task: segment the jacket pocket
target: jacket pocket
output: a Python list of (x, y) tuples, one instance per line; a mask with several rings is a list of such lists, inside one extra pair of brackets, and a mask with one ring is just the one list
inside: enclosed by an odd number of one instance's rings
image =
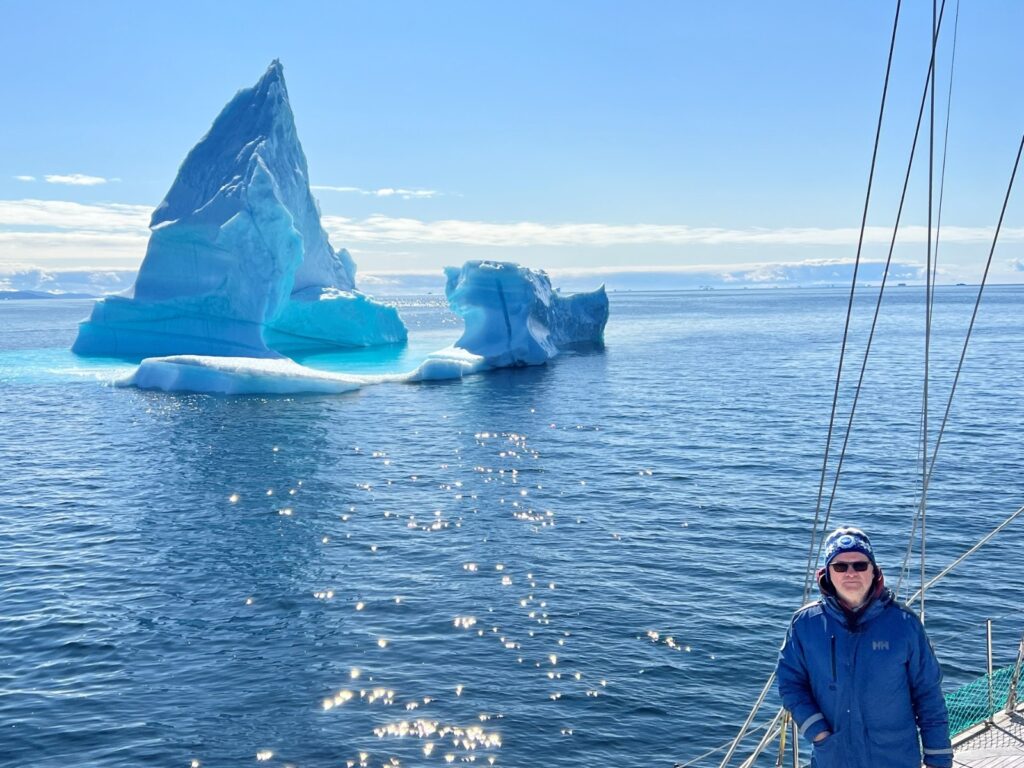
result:
[(910, 724), (902, 728), (892, 729), (875, 729), (869, 733), (869, 739), (872, 758), (872, 765), (883, 766), (920, 766), (922, 761), (917, 729), (915, 725)]
[(844, 752), (841, 746), (842, 734), (834, 732), (824, 740), (812, 743), (811, 768), (843, 768)]

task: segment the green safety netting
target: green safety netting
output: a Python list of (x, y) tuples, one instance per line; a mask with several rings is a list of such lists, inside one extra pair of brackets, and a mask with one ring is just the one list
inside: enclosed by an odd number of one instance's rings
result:
[(991, 675), (987, 674), (969, 683), (946, 695), (945, 699), (949, 715), (949, 735), (954, 736), (990, 718), (997, 712), (1006, 707), (1011, 680), (1013, 676), (1015, 664), (994, 671)]

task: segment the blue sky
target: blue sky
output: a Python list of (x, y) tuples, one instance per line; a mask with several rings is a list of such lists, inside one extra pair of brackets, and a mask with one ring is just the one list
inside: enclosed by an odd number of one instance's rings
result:
[[(470, 258), (498, 258), (578, 275), (619, 270), (741, 274), (784, 282), (812, 265), (853, 259), (895, 2), (808, 2), (586, 2), (296, 2), (289, 10), (270, 2), (137, 3), (3, 2), (0, 56), (5, 65), (0, 95), (7, 117), (0, 139), (0, 270), (135, 269), (144, 254), (148, 213), (165, 195), (184, 156), (235, 91), (253, 84), (274, 57), (283, 62), (293, 110), (332, 244), (350, 249), (363, 273), (426, 272)], [(1024, 67), (1024, 3), (990, 0), (960, 8), (943, 219), (949, 228), (939, 252), (945, 282), (978, 279), (1024, 123), (1018, 78)], [(909, 0), (904, 7), (867, 256), (883, 258), (927, 65), (931, 3)], [(1009, 210), (993, 274), (999, 282), (1021, 282), (1024, 272), (1024, 190), (1018, 190)], [(922, 226), (928, 221), (920, 163), (896, 256), (908, 276), (926, 258)], [(942, 139), (952, 34), (940, 49), (937, 115)], [(945, 32), (952, 33), (956, 0), (948, 0)]]

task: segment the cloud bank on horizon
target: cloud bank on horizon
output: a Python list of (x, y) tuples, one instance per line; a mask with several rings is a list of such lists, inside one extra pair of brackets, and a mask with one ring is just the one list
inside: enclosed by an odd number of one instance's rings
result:
[[(679, 267), (632, 267), (557, 268), (546, 270), (556, 288), (570, 292), (592, 290), (596, 283), (604, 284), (609, 292), (626, 291), (718, 289), (753, 287), (847, 287), (853, 275), (853, 260), (812, 259), (798, 262), (754, 263), (719, 265), (694, 265)], [(133, 284), (138, 271), (133, 269), (46, 269), (28, 266), (0, 268), (0, 291), (42, 291), (54, 293), (86, 293), (98, 296), (126, 292)], [(444, 270), (362, 271), (358, 278), (364, 290), (379, 296), (443, 294), (445, 282)], [(923, 282), (923, 264), (898, 262), (890, 266), (889, 284)], [(882, 278), (885, 262), (868, 260), (861, 263), (857, 277), (860, 283), (878, 284)], [(1024, 265), (1016, 264), (1012, 268), (1024, 271)]]
[[(368, 281), (415, 292), (432, 289), (443, 266), (473, 258), (476, 250), (486, 251), (486, 257), (523, 263), (569, 279), (603, 277), (611, 290), (674, 286), (831, 284), (851, 278), (842, 265), (852, 264), (859, 232), (855, 227), (729, 228), (647, 223), (627, 224), (588, 223), (498, 222), (453, 219), (431, 220), (375, 214), (361, 219), (325, 214), (322, 224), (336, 246), (350, 248)], [(22, 199), (0, 201), (0, 286), (29, 290), (82, 291), (79, 275), (135, 272), (145, 252), (151, 208), (147, 205)], [(897, 247), (915, 246), (915, 257), (897, 256), (890, 279), (919, 281), (928, 229), (910, 224), (899, 229)], [(992, 278), (997, 282), (1018, 282), (1024, 259), (1015, 256), (1024, 240), (1024, 227), (1003, 227), (999, 242), (1015, 252), (997, 261)], [(991, 227), (944, 226), (941, 244), (984, 254), (994, 234)], [(876, 249), (864, 261), (879, 266), (873, 274), (869, 268), (861, 279), (878, 282), (892, 228), (870, 225), (865, 231), (865, 246)], [(940, 278), (947, 282), (974, 281), (978, 277), (948, 261), (940, 266)], [(374, 191), (338, 187), (386, 197), (404, 190), (386, 188)], [(125, 286), (120, 278), (98, 293), (120, 292)], [(767, 248), (781, 254), (775, 260), (764, 256)], [(559, 258), (562, 252), (577, 254), (574, 260)], [(701, 249), (699, 259), (682, 250)], [(649, 264), (639, 260), (641, 254), (652, 254)], [(794, 252), (813, 250), (804, 259)]]
[[(110, 179), (102, 177), (78, 173), (72, 173), (70, 174), (44, 174), (43, 179), (46, 183), (53, 184), (73, 186), (96, 186), (118, 181), (120, 179), (112, 178)], [(26, 182), (33, 182), (37, 181), (37, 177), (32, 175), (16, 175), (12, 177), (17, 181)]]
[(348, 193), (356, 193), (362, 195), (382, 198), (397, 197), (407, 200), (416, 199), (428, 199), (441, 195), (440, 191), (427, 189), (413, 189), (386, 187), (374, 189), (365, 189), (353, 186), (310, 185), (311, 189), (317, 191)]

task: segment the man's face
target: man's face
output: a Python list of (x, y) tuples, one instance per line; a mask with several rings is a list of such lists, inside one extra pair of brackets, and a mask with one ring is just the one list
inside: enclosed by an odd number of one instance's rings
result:
[[(831, 580), (841, 601), (849, 608), (857, 608), (864, 602), (870, 588), (874, 574), (874, 569), (869, 560), (864, 554), (857, 552), (849, 552), (836, 555), (829, 567)], [(862, 571), (855, 570), (855, 563), (867, 563), (867, 568)], [(845, 572), (839, 573), (835, 567), (836, 564), (846, 565)]]

